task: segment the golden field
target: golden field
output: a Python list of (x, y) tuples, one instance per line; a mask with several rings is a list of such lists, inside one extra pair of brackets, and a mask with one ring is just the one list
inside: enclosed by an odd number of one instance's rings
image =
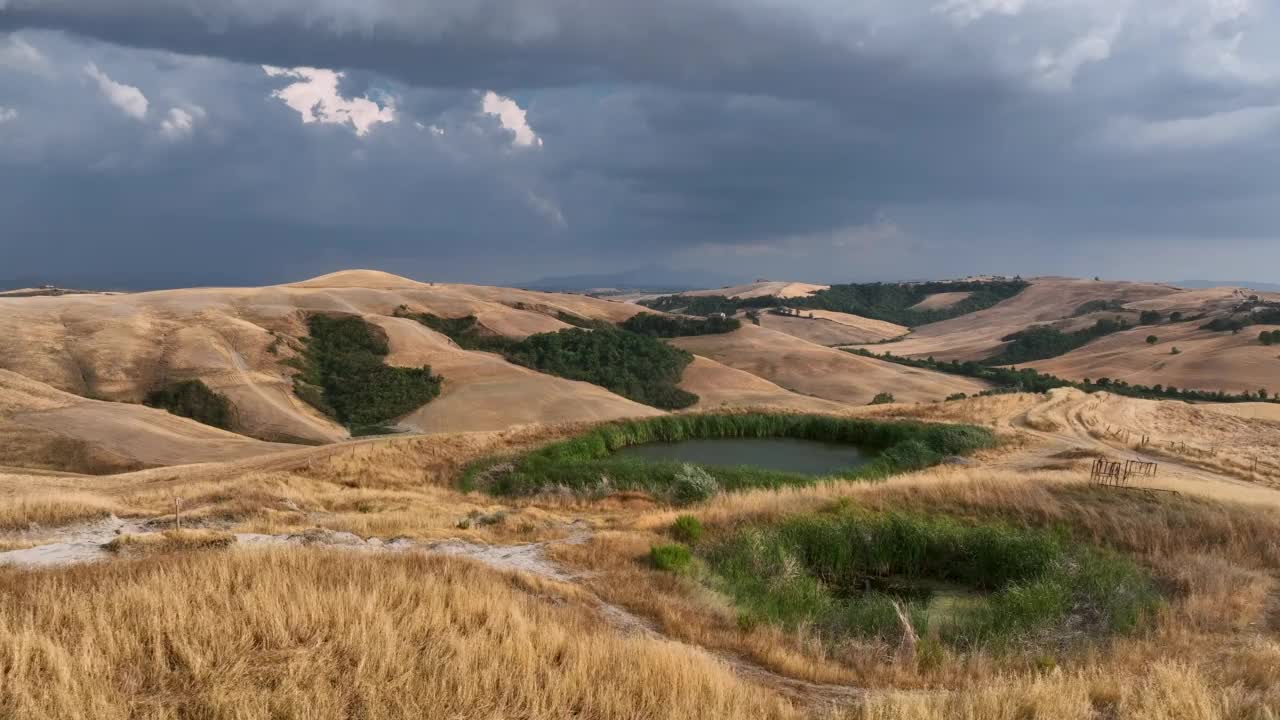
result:
[[(1145, 719), (1268, 720), (1280, 716), (1280, 420), (1270, 405), (1158, 402), (1066, 389), (938, 402), (948, 394), (983, 390), (981, 383), (862, 358), (821, 345), (833, 322), (867, 332), (854, 319), (827, 317), (820, 326), (745, 327), (737, 333), (677, 340), (696, 355), (681, 384), (702, 397), (692, 412), (748, 409), (979, 424), (992, 428), (1000, 444), (965, 459), (875, 483), (831, 481), (804, 488), (726, 493), (682, 509), (641, 491), (514, 498), (458, 490), (458, 478), (472, 461), (526, 451), (617, 418), (659, 414), (594, 386), (551, 378), (457, 346), (422, 326), (385, 316), (398, 305), (479, 315), (487, 327), (515, 336), (557, 328), (556, 310), (602, 319), (624, 319), (636, 306), (591, 298), (420, 283), (381, 274), (347, 273), (276, 288), (4, 300), (22, 311), (0, 317), (29, 347), (0, 368), (0, 718), (273, 720), (279, 718), (753, 718), (893, 720)], [(744, 623), (727, 595), (697, 576), (657, 571), (647, 558), (680, 514), (692, 514), (713, 535), (837, 505), (1063, 530), (1081, 542), (1129, 557), (1154, 576), (1165, 600), (1150, 625), (1131, 635), (1065, 637), (1008, 648), (916, 650), (913, 643), (823, 637), (820, 628)], [(299, 313), (323, 307), (362, 314), (388, 332), (394, 364), (430, 364), (455, 381), (436, 401), (404, 419), (412, 434), (354, 440), (288, 393), (288, 374), (267, 346), (297, 329)], [(227, 392), (249, 420), (237, 435), (122, 401), (163, 373), (185, 373)], [(1160, 473), (1125, 490), (1090, 486), (1089, 465), (1097, 459), (1158, 461)], [(1103, 283), (1102, 293), (1140, 303), (1187, 301), (1167, 286)], [(927, 325), (896, 345), (929, 354), (964, 332), (961, 317), (950, 330)], [(1098, 290), (1086, 281), (1047, 280), (1042, 300), (1069, 290), (1051, 315)], [(871, 395), (894, 391), (896, 404), (866, 406)], [(986, 345), (991, 333), (974, 327), (968, 350)], [(1036, 313), (1016, 307), (1000, 310), (1018, 324)], [(817, 287), (783, 284), (787, 292), (812, 292)], [(91, 320), (108, 308), (118, 323)], [(167, 337), (158, 354), (148, 337)]]

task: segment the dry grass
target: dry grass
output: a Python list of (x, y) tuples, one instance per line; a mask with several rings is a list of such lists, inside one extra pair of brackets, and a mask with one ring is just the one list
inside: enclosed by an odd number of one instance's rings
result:
[[(1274, 718), (1280, 711), (1280, 645), (1277, 641), (1280, 510), (1165, 494), (1093, 489), (1079, 471), (1034, 471), (986, 466), (943, 466), (876, 484), (839, 482), (804, 488), (722, 495), (693, 509), (673, 510), (638, 495), (598, 500), (539, 498), (510, 501), (451, 489), (456, 472), (476, 457), (533, 447), (581, 429), (568, 426), (397, 439), (317, 449), (295, 460), (148, 472), (104, 480), (23, 478), (3, 487), (13, 501), (0, 508), (0, 527), (52, 526), (107, 514), (164, 519), (181, 495), (184, 523), (229, 531), (291, 533), (317, 527), (379, 537), (459, 538), (503, 544), (564, 537), (580, 519), (596, 531), (588, 544), (550, 547), (551, 557), (581, 574), (574, 586), (489, 572), (464, 561), (287, 549), (217, 553), (148, 553), (136, 562), (36, 573), (0, 572), (0, 716), (68, 718), (447, 717), (468, 718), (795, 717), (779, 696), (806, 700), (806, 689), (758, 671), (736, 676), (717, 659), (683, 643), (792, 679), (866, 687), (866, 699), (842, 710), (848, 718), (887, 720), (1067, 718)], [(1077, 537), (1134, 555), (1158, 575), (1170, 599), (1148, 635), (1006, 654), (940, 652), (924, 662), (904, 658), (888, 645), (860, 641), (834, 645), (814, 631), (740, 625), (732, 604), (695, 580), (653, 571), (644, 559), (678, 513), (693, 511), (713, 534), (739, 525), (820, 510), (842, 500), (874, 508), (1003, 519), (1014, 524), (1069, 527)], [(1024, 445), (1038, 462), (1087, 458), (1103, 445), (1070, 451), (1018, 427), (1018, 419), (1037, 407), (1067, 428), (1088, 399), (1016, 395), (868, 411), (934, 420), (974, 421), (982, 416), (1004, 436), (1020, 439), (978, 459), (979, 463), (1013, 462)], [(597, 598), (625, 607), (677, 643), (619, 634), (602, 618)], [(172, 541), (167, 534), (120, 539), (129, 548), (186, 549), (199, 542)]]
[(771, 627), (739, 627), (731, 605), (696, 581), (652, 571), (643, 560), (651, 543), (662, 541), (677, 512), (659, 509), (634, 520), (633, 530), (598, 535), (588, 546), (557, 548), (556, 558), (589, 571), (587, 583), (603, 597), (652, 619), (663, 633), (753, 662), (777, 673), (814, 682), (849, 683), (872, 688), (946, 688), (952, 692), (877, 692), (849, 718), (963, 718), (1142, 717), (1269, 718), (1280, 709), (1280, 665), (1271, 627), (1280, 557), (1280, 511), (1164, 494), (1102, 491), (1062, 473), (1027, 473), (969, 468), (937, 468), (882, 484), (836, 484), (779, 492), (763, 491), (720, 497), (694, 511), (711, 532), (821, 509), (842, 498), (867, 507), (1001, 519), (1026, 526), (1065, 526), (1081, 539), (1132, 554), (1148, 565), (1167, 588), (1170, 600), (1148, 633), (1129, 638), (993, 655), (944, 652), (926, 662), (903, 662), (893, 646), (868, 642), (822, 643), (811, 629), (787, 633)]
[(50, 490), (8, 498), (0, 506), (0, 530), (26, 530), (34, 527), (54, 527), (82, 521), (98, 519), (125, 511), (125, 506), (115, 500), (92, 493), (72, 490)]
[(207, 530), (171, 530), (160, 533), (127, 534), (118, 536), (103, 546), (107, 551), (134, 556), (228, 548), (237, 541), (235, 536), (229, 533)]
[[(1173, 661), (1161, 661), (1137, 671), (1117, 676), (1112, 668), (1001, 678), (951, 694), (890, 694), (875, 696), (845, 716), (850, 720), (951, 720), (956, 718), (994, 720), (1094, 720), (1098, 718), (1122, 718), (1140, 720), (1217, 720), (1273, 717), (1280, 704), (1280, 693), (1276, 687), (1252, 688), (1243, 684), (1221, 685), (1192, 665)], [(1266, 652), (1276, 654), (1280, 647), (1273, 644)]]
[(555, 584), (511, 579), (462, 561), (415, 556), (369, 558), (329, 552), (295, 551), (178, 555), (132, 563), (36, 573), (0, 572), (0, 717), (110, 720), (114, 718), (454, 718), (794, 718), (786, 704), (735, 678), (724, 666), (699, 651), (637, 636), (622, 636)]

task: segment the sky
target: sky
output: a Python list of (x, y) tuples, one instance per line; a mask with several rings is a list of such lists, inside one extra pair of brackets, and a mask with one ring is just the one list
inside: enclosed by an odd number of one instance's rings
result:
[(345, 268), (376, 268), (425, 280), (515, 284), (540, 278), (658, 266), (725, 277), (849, 281), (956, 277), (980, 273), (1149, 279), (1220, 278), (1280, 282), (1280, 4), (1267, 0), (319, 0), (0, 0), (0, 287), (49, 282), (66, 286), (140, 288), (286, 282)]

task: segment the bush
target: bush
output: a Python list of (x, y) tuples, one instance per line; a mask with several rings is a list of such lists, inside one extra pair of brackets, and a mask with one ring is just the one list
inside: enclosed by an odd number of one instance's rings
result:
[(895, 402), (895, 399), (893, 394), (885, 392), (881, 392), (874, 396), (874, 397), (869, 404), (872, 405), (891, 404)]
[(332, 317), (312, 314), (308, 320), (310, 335), (301, 362), (302, 374), (295, 378), (296, 393), (358, 433), (367, 428), (378, 427), (391, 420), (421, 407), (439, 395), (443, 379), (432, 374), (429, 367), (415, 368), (388, 367), (383, 360), (390, 350), (386, 339), (379, 329), (356, 316)]
[(211, 426), (229, 430), (233, 427), (235, 420), (234, 408), (225, 396), (212, 390), (203, 382), (197, 379), (174, 383), (148, 394), (144, 400), (145, 405), (163, 410)]
[(1149, 325), (1158, 324), (1162, 321), (1163, 317), (1158, 311), (1152, 310), (1145, 310), (1140, 313), (1139, 320), (1139, 324), (1144, 325)]
[(1150, 345), (1154, 345), (1159, 342), (1159, 338), (1154, 335), (1149, 335), (1146, 339), (1146, 343)]
[(697, 517), (690, 515), (679, 515), (669, 530), (671, 534), (678, 541), (691, 545), (697, 544), (704, 535), (704, 529)]
[(720, 489), (718, 482), (705, 470), (700, 467), (685, 463), (676, 474), (671, 486), (671, 493), (672, 499), (676, 504), (685, 505), (706, 501), (717, 494)]
[(946, 402), (955, 401), (967, 399), (968, 395), (963, 392), (959, 392), (950, 395), (946, 397)]
[(1274, 331), (1264, 331), (1260, 333), (1259, 340), (1262, 344), (1268, 346), (1276, 344), (1280, 344), (1280, 330)]
[(569, 379), (590, 382), (635, 401), (663, 409), (681, 409), (695, 404), (699, 397), (676, 387), (686, 366), (693, 360), (692, 355), (653, 338), (619, 330), (590, 330), (574, 328), (558, 332), (533, 335), (507, 349), (506, 358), (513, 363)]
[(686, 572), (692, 565), (693, 557), (691, 551), (686, 546), (679, 544), (667, 544), (651, 546), (650, 559), (655, 569), (676, 573)]

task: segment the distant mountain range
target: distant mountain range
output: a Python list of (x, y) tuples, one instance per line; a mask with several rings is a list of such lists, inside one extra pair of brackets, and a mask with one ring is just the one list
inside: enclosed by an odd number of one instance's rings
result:
[(743, 282), (741, 278), (729, 277), (701, 271), (684, 271), (654, 266), (649, 266), (616, 273), (586, 274), (544, 278), (517, 286), (526, 289), (552, 291), (581, 291), (602, 289), (633, 290), (676, 291), (721, 287)]
[(1280, 283), (1236, 280), (1181, 280), (1170, 283), (1176, 286), (1191, 289), (1199, 289), (1217, 287), (1242, 287), (1265, 292), (1280, 292)]

